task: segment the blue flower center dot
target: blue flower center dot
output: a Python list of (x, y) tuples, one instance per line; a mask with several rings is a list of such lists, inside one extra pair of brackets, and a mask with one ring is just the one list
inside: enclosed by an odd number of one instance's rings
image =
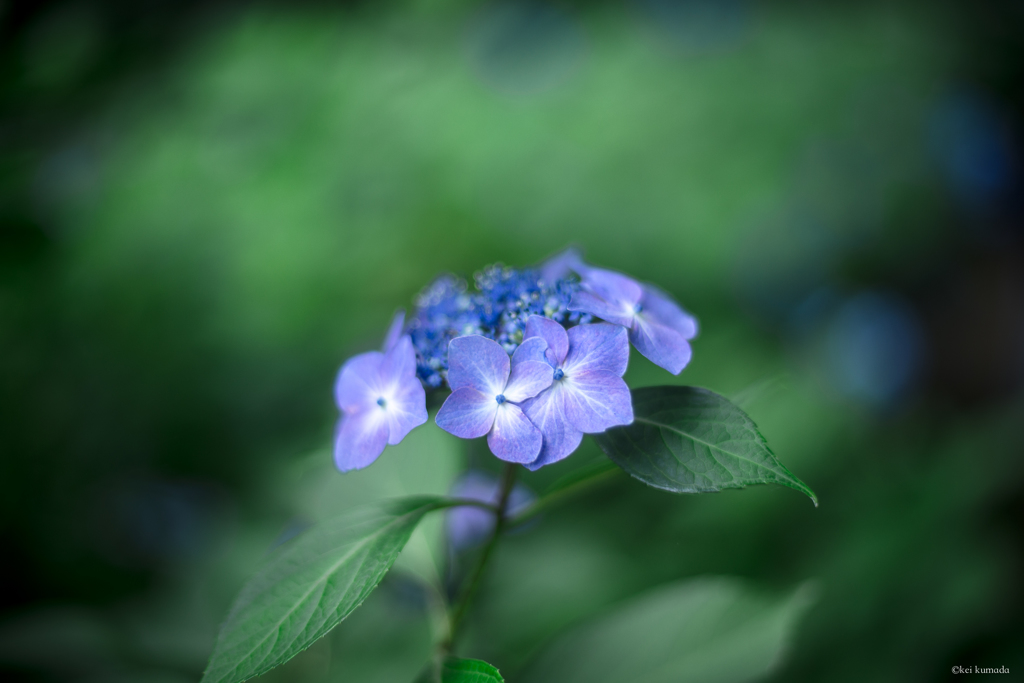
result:
[(556, 381), (563, 379), (564, 373), (561, 368), (556, 368), (553, 374), (553, 380)]
[(386, 401), (383, 397), (379, 397), (376, 402), (379, 407), (384, 408), (386, 407)]
[(498, 394), (495, 399), (498, 404), (502, 404), (507, 401), (506, 400), (505, 396), (502, 394)]
[(634, 314), (638, 314), (642, 312), (643, 311), (643, 307), (640, 303), (636, 303), (633, 308), (634, 310)]

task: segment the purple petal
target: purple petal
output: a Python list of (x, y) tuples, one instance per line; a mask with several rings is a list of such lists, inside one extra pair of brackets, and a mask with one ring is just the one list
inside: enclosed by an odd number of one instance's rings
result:
[(340, 420), (336, 434), (334, 452), (335, 463), (338, 469), (343, 472), (366, 467), (375, 461), (383, 451), (386, 445), (388, 436), (388, 424), (383, 412), (377, 405), (363, 412), (347, 413)]
[(596, 295), (589, 292), (575, 292), (567, 308), (571, 311), (577, 311), (595, 316), (611, 323), (628, 327), (633, 324), (633, 308), (626, 308), (620, 303), (609, 302)]
[(629, 424), (633, 421), (633, 413), (629, 388), (622, 379), (614, 374), (595, 371), (568, 376), (562, 381), (565, 398), (565, 413), (569, 422), (582, 432), (591, 433), (601, 432), (613, 426)]
[(487, 434), (493, 425), (498, 405), (494, 397), (486, 395), (471, 387), (461, 387), (453, 392), (446, 400), (435, 417), (435, 421), (439, 427), (461, 438), (476, 438)]
[(380, 381), (385, 389), (398, 383), (416, 379), (416, 355), (410, 336), (404, 335), (398, 339), (384, 355), (380, 368)]
[(541, 265), (541, 279), (548, 284), (552, 284), (557, 280), (565, 278), (572, 272), (582, 272), (581, 270), (584, 266), (581, 254), (575, 247), (569, 247), (560, 253), (549, 259)]
[(641, 317), (675, 330), (688, 340), (696, 336), (698, 328), (696, 319), (685, 311), (668, 295), (652, 285), (642, 285), (643, 291), (643, 297), (641, 301), (642, 310)]
[(535, 396), (550, 386), (553, 380), (553, 369), (547, 362), (524, 361), (513, 365), (511, 376), (508, 384), (503, 391), (506, 400), (515, 403), (519, 403)]
[(510, 366), (509, 356), (497, 342), (478, 335), (454, 338), (449, 344), (448, 357), (449, 366), (448, 377), (449, 386), (453, 391), (465, 387), (471, 387), (487, 394), (492, 398), (502, 393), (509, 378)]
[(641, 299), (644, 293), (639, 283), (625, 275), (613, 271), (596, 268), (587, 268), (582, 281), (583, 288), (612, 304), (623, 306), (628, 306), (631, 310)]
[(387, 418), (389, 429), (388, 443), (394, 445), (400, 442), (411, 429), (426, 422), (427, 418), (424, 389), (416, 375), (416, 356), (410, 337), (406, 335), (398, 339), (384, 355), (379, 372), (379, 395), (373, 398), (374, 408), (383, 410)]
[(335, 385), (335, 397), (338, 407), (344, 412), (359, 412), (373, 407), (382, 390), (380, 379), (380, 368), (385, 355), (376, 351), (371, 351), (353, 357), (344, 364), (339, 372)]
[(568, 331), (570, 350), (562, 367), (566, 376), (593, 371), (607, 372), (620, 377), (626, 372), (629, 356), (629, 340), (627, 330), (622, 326), (603, 323), (577, 325)]
[(515, 367), (518, 363), (526, 361), (532, 361), (548, 363), (547, 355), (548, 345), (545, 339), (538, 337), (532, 337), (524, 340), (516, 349), (512, 356), (511, 363), (513, 376), (515, 372)]
[(542, 434), (530, 421), (518, 406), (507, 402), (498, 407), (493, 426), (488, 436), (488, 445), (493, 454), (505, 461), (524, 464), (535, 460), (542, 446)]
[(382, 351), (386, 352), (393, 348), (401, 336), (403, 330), (405, 318), (405, 314), (404, 310), (398, 310), (395, 314), (390, 325), (385, 338)]
[[(477, 545), (487, 538), (494, 526), (495, 516), (489, 511), (477, 507), (464, 506), (448, 510), (446, 524), (449, 541), (454, 550), (459, 550)], [(461, 498), (470, 498), (471, 496), (457, 494), (453, 492), (453, 496)], [(484, 502), (492, 502), (488, 499), (473, 497)]]
[(686, 338), (676, 330), (649, 321), (639, 317), (629, 333), (630, 340), (640, 353), (659, 366), (674, 374), (679, 374), (689, 361), (692, 354), (690, 345)]
[(388, 420), (389, 434), (388, 441), (389, 445), (396, 445), (414, 428), (423, 424), (427, 421), (428, 417), (426, 406), (424, 388), (418, 379), (414, 376), (405, 380), (386, 400), (384, 411)]
[[(495, 519), (491, 512), (475, 507), (463, 506), (450, 509), (447, 514), (447, 525), (450, 544), (457, 550), (478, 544), (486, 538), (493, 528)], [(463, 475), (452, 488), (450, 495), (454, 498), (475, 500), (495, 504), (499, 503), (500, 487), (498, 479), (485, 473), (471, 471)], [(512, 516), (525, 509), (535, 498), (530, 490), (518, 483), (511, 492), (507, 505), (507, 514)]]
[(560, 366), (565, 359), (569, 346), (569, 339), (565, 329), (562, 325), (550, 319), (537, 315), (533, 315), (528, 318), (525, 329), (524, 338), (528, 340), (539, 337), (546, 341), (548, 347), (547, 360), (555, 367)]
[(557, 383), (553, 387), (527, 402), (522, 407), (528, 418), (541, 432), (543, 437), (542, 448), (536, 460), (526, 465), (529, 470), (536, 470), (543, 466), (563, 459), (573, 452), (581, 443), (583, 432), (577, 429), (569, 422), (565, 412), (565, 391), (562, 383)]

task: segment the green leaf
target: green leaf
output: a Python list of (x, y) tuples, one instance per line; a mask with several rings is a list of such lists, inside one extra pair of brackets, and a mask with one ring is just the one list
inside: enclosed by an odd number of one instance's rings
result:
[(762, 483), (775, 483), (791, 487), (808, 495), (817, 507), (818, 501), (812, 490), (778, 462), (754, 423), (743, 411), (723, 397), (705, 389), (685, 386), (642, 387), (633, 391), (634, 422), (630, 425), (611, 429), (594, 437), (607, 456), (634, 477), (651, 486), (678, 493), (710, 492)]
[[(298, 516), (314, 520), (331, 518), (361, 504), (369, 505), (383, 500), (418, 495), (445, 495), (465, 468), (465, 442), (442, 430), (431, 420), (406, 435), (400, 444), (388, 447), (384, 454), (372, 466), (338, 475), (330, 450), (316, 452), (304, 463), (297, 463), (293, 477), (296, 485), (289, 498)], [(444, 521), (442, 515), (432, 515), (424, 519), (416, 528), (391, 571), (403, 571), (441, 590), (447, 553), (444, 543)]]
[(562, 636), (541, 655), (523, 679), (532, 683), (684, 683), (739, 683), (761, 677), (779, 662), (795, 625), (810, 602), (810, 590), (805, 586), (783, 599), (762, 596), (735, 579), (708, 577), (671, 584), (634, 599), (605, 615)]
[(203, 683), (235, 683), (263, 673), (289, 660), (328, 632), (361, 604), (389, 570), (418, 523), (427, 512), (447, 505), (446, 500), (436, 497), (411, 497), (383, 506), (362, 508), (319, 524), (278, 549), (259, 572), (241, 591), (221, 628), (217, 643), (203, 678)]
[(446, 660), (442, 667), (442, 683), (505, 683), (497, 668), (481, 660), (469, 659), (462, 659), (451, 657)]

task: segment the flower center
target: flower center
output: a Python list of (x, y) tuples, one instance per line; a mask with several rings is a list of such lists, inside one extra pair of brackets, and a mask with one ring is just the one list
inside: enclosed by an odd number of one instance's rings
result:
[(553, 380), (556, 381), (563, 379), (564, 373), (561, 368), (556, 368), (553, 374)]
[(378, 406), (382, 408), (386, 408), (386, 404), (387, 404), (386, 400), (382, 397), (379, 397), (376, 402)]
[(507, 401), (506, 400), (505, 396), (502, 394), (500, 394), (495, 397), (496, 402), (500, 405)]
[(642, 312), (643, 311), (643, 307), (640, 303), (636, 303), (633, 308), (633, 312), (634, 314), (638, 314)]

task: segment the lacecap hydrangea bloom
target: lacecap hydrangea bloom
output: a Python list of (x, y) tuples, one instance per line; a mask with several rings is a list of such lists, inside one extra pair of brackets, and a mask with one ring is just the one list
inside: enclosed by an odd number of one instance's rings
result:
[(690, 341), (697, 333), (697, 322), (664, 292), (619, 273), (586, 265), (575, 250), (569, 249), (536, 268), (514, 269), (495, 264), (475, 275), (473, 290), (466, 281), (448, 274), (440, 277), (418, 294), (415, 311), (407, 323), (401, 314), (394, 318), (382, 352), (369, 352), (350, 359), (340, 371), (334, 394), (342, 414), (335, 442), (335, 461), (342, 472), (371, 464), (388, 444), (397, 444), (410, 430), (427, 420), (425, 391), (451, 389), (435, 420), (440, 427), (462, 438), (487, 437), (488, 446), (498, 458), (535, 469), (568, 457), (579, 445), (585, 433), (597, 433), (634, 420), (629, 390), (622, 378), (628, 364), (629, 342), (656, 364), (677, 375), (691, 359)]

